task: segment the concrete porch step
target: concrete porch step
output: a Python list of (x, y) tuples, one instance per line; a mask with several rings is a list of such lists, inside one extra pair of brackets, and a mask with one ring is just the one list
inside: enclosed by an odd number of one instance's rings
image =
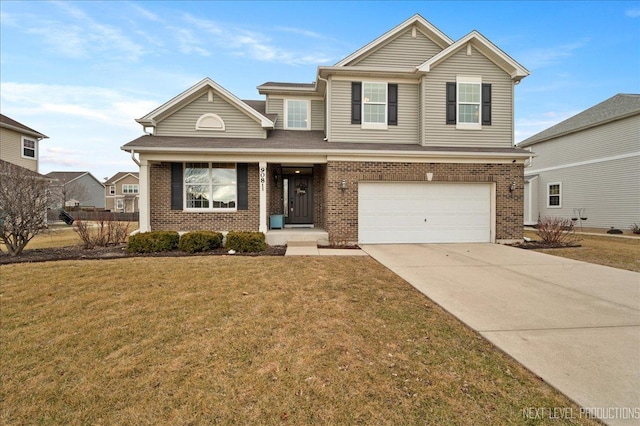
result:
[(317, 228), (287, 228), (283, 229), (273, 229), (266, 232), (266, 243), (273, 246), (278, 245), (289, 245), (292, 243), (308, 243), (314, 246), (329, 246), (329, 237), (327, 231)]
[(313, 240), (290, 240), (286, 243), (288, 247), (317, 247), (317, 241)]

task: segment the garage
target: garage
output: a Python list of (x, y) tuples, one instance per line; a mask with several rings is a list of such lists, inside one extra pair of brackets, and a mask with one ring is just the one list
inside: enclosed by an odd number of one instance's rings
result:
[(358, 186), (358, 236), (360, 244), (413, 243), (492, 242), (492, 183), (381, 182), (361, 182)]

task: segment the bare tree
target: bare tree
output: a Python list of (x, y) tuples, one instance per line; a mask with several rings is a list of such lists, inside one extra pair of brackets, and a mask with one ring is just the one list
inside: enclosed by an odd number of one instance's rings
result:
[(80, 182), (73, 180), (66, 180), (59, 178), (56, 181), (51, 183), (51, 198), (56, 201), (59, 207), (64, 208), (68, 207), (67, 203), (72, 200), (75, 200), (81, 203), (90, 199), (90, 194), (86, 187)]
[(46, 227), (46, 209), (50, 206), (49, 179), (32, 171), (4, 161), (0, 161), (0, 229), (2, 233), (0, 237), (10, 255), (15, 256), (20, 254), (31, 239)]

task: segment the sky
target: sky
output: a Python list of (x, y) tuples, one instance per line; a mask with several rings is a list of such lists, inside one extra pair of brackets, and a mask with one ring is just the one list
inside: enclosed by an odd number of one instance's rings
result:
[(120, 171), (137, 171), (137, 166), (120, 146), (144, 134), (136, 120), (208, 76), (241, 99), (264, 99), (255, 88), (266, 81), (305, 83), (315, 81), (318, 65), (332, 65), (417, 13), (455, 41), (476, 29), (532, 73), (515, 87), (515, 143), (520, 141), (619, 93), (640, 93), (640, 1), (529, 1), (445, 1), (290, 2), (152, 1), (0, 1), (0, 112), (50, 137), (40, 143), (40, 174), (52, 171), (88, 171), (101, 181)]

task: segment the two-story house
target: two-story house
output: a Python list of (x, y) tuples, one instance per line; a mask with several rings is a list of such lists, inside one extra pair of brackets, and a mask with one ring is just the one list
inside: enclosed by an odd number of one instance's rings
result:
[(523, 198), (523, 163), (532, 154), (514, 147), (514, 86), (530, 72), (475, 30), (455, 42), (419, 15), (415, 15), (334, 65), (319, 67), (314, 83), (264, 83), (257, 88), (265, 101), (242, 101), (208, 77), (138, 120), (147, 134), (124, 145), (122, 149), (138, 156), (140, 175), (140, 230), (253, 230), (267, 233), (267, 241), (281, 230), (269, 231), (271, 214), (283, 216), (285, 228), (310, 227), (323, 230), (331, 244), (458, 242), (495, 242), (522, 238)]
[(139, 176), (138, 172), (118, 172), (104, 183), (105, 187), (105, 200), (106, 210), (117, 212), (133, 213), (138, 211), (139, 183)]
[(0, 114), (0, 159), (13, 164), (17, 165), (35, 172), (39, 172), (39, 144), (42, 139), (49, 137), (12, 119), (4, 115)]
[(57, 200), (58, 207), (62, 207), (66, 209), (72, 208), (91, 207), (91, 208), (104, 209), (105, 205), (105, 186), (97, 178), (87, 171), (54, 171), (45, 175), (52, 180), (51, 189)]

